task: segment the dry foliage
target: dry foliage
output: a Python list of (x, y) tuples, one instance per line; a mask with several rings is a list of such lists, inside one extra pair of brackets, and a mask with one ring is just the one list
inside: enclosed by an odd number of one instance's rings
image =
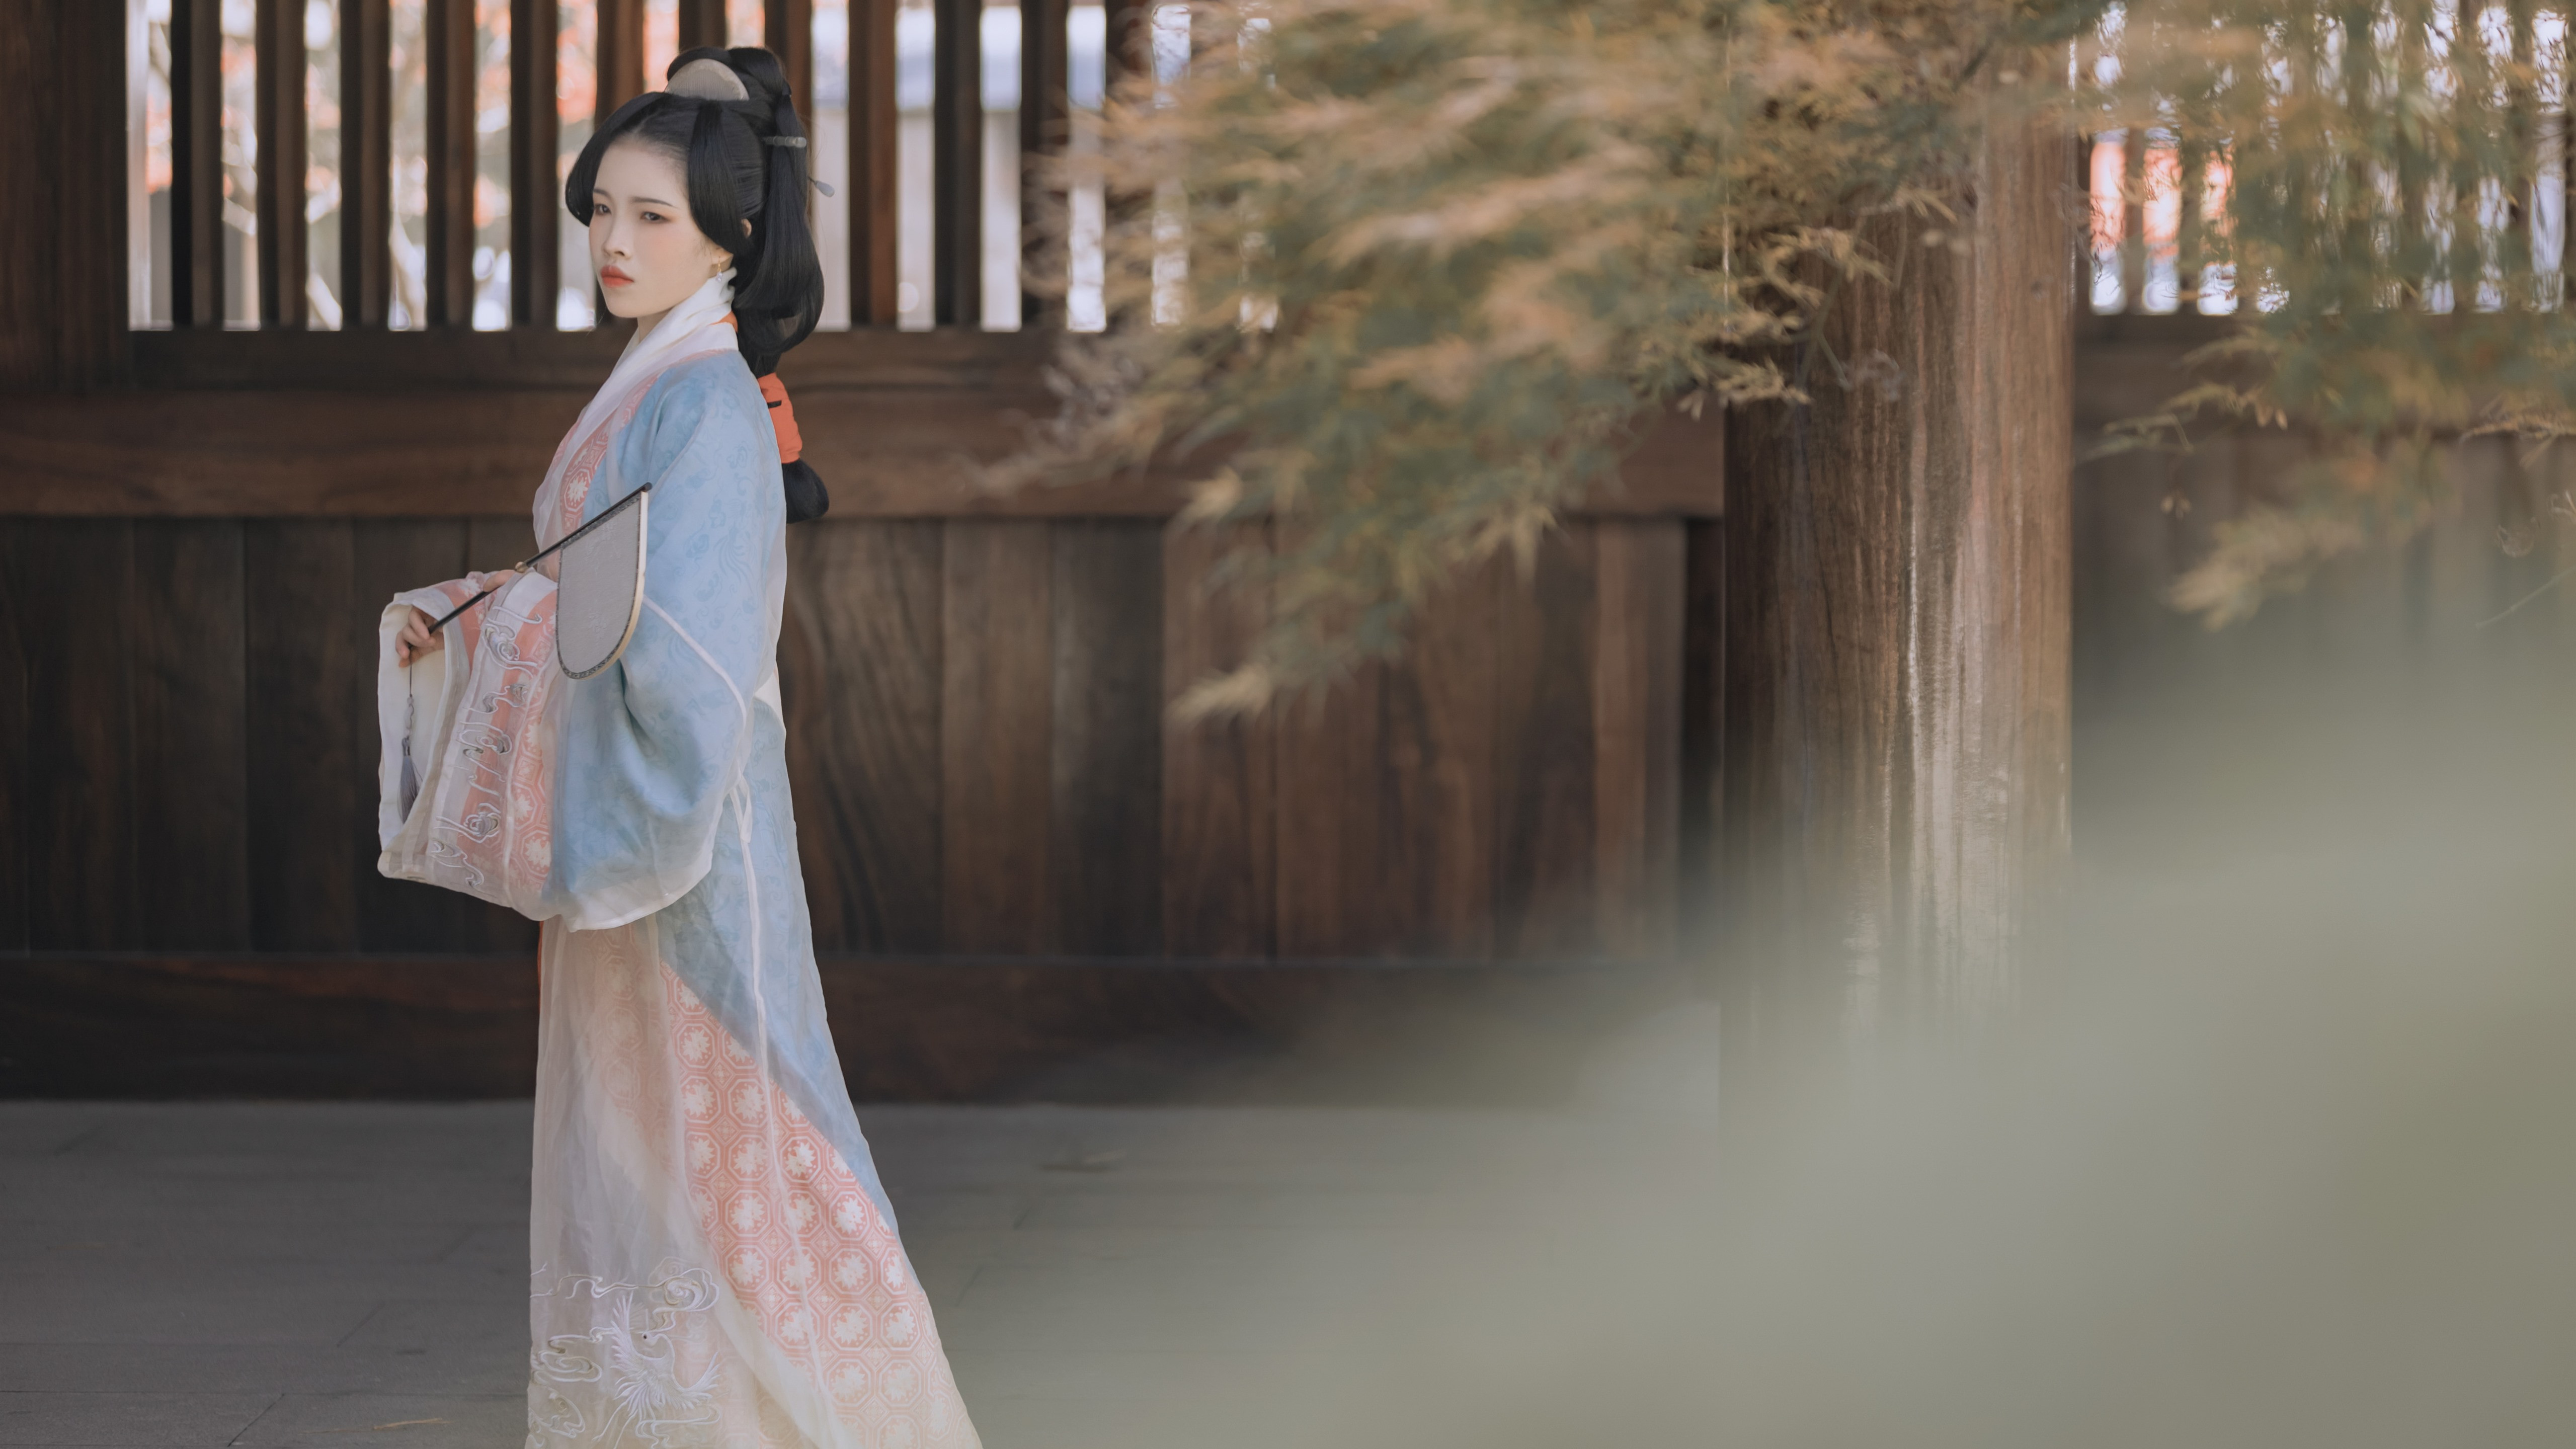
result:
[[(1773, 360), (1830, 305), (1839, 281), (1877, 266), (1854, 239), (1859, 220), (1899, 210), (1940, 231), (1950, 170), (1973, 128), (2040, 110), (2073, 130), (2151, 124), (2181, 135), (2186, 177), (2222, 157), (2235, 177), (2226, 208), (2185, 227), (2186, 263), (2233, 265), (2248, 305), (2209, 382), (2123, 432), (2124, 445), (2174, 445), (2210, 422), (2305, 422), (2335, 442), (2292, 506), (2242, 520), (2183, 589), (2185, 606), (2229, 618), (2324, 557), (2414, 528), (2437, 499), (2425, 441), (2470, 426), (2564, 431), (2572, 357), (2554, 279), (2534, 276), (2518, 233), (2492, 225), (2498, 199), (2528, 198), (2558, 72), (2530, 9), (2472, 16), (2422, 1), (2327, 13), (2203, 0), (2108, 9), (2093, 0), (1840, 4), (1739, 0), (1251, 0), (1193, 5), (1189, 53), (1120, 83), (1103, 109), (1100, 144), (1058, 162), (1060, 187), (1106, 186), (1105, 332), (1068, 335), (1056, 374), (1065, 404), (1003, 482), (1204, 458), (1189, 517), (1202, 523), (1271, 518), (1278, 548), (1235, 575), (1272, 593), (1271, 629), (1239, 671), (1202, 683), (1185, 710), (1244, 711), (1397, 648), (1410, 613), (1452, 571), (1507, 550), (1526, 560), (1561, 511), (1604, 478), (1649, 415), (1796, 394)], [(2114, 36), (2119, 67), (2098, 67), (2101, 35)], [(2067, 84), (2070, 61), (2101, 81)]]

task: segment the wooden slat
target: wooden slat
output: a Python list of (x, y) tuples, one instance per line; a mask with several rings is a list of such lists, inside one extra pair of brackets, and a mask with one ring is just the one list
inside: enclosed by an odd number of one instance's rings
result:
[(1153, 520), (1068, 520), (1052, 526), (1053, 703), (1051, 875), (1056, 924), (1054, 949), (1077, 955), (1154, 955), (1162, 951), (1161, 740), (1163, 597), (1161, 526)]
[(28, 645), (22, 626), (26, 617), (24, 537), (32, 526), (0, 518), (0, 953), (27, 948), (29, 924), (28, 870), (34, 842), (31, 808), (31, 719), (29, 713)]
[(222, 206), (220, 31), (220, 0), (173, 0), (170, 24), (173, 176), (170, 197), (170, 239), (172, 319), (175, 327), (222, 327), (225, 313)]
[(1598, 938), (1610, 954), (1629, 959), (1667, 959), (1677, 946), (1676, 861), (1680, 802), (1685, 610), (1684, 524), (1677, 520), (1602, 520), (1591, 523), (1597, 570), (1593, 642), (1594, 807), (1596, 836), (1595, 893)]
[(532, 517), (524, 511), (516, 514), (469, 518), (465, 563), (467, 571), (486, 572), (507, 568), (528, 557), (535, 549)]
[(477, 142), (475, 120), (475, 0), (423, 0), (426, 65), (425, 166), (428, 180), (425, 219), (426, 311), (431, 326), (470, 327), (473, 305), (474, 198)]
[[(1067, 138), (1068, 85), (1065, 0), (1022, 0), (1022, 72), (1020, 120), (1020, 146), (1023, 163), (1022, 187), (1027, 194), (1020, 212), (1025, 221), (1045, 214), (1038, 192), (1037, 158), (1061, 150)], [(1025, 227), (1024, 267), (1042, 271), (1047, 261), (1036, 249), (1049, 244), (1042, 228)], [(1023, 289), (1023, 325), (1038, 325), (1049, 311), (1049, 299), (1036, 289)]]
[(942, 868), (943, 524), (844, 520), (837, 518), (791, 529), (788, 603), (779, 656), (800, 853), (818, 949), (866, 952), (936, 951), (944, 931)]
[(1285, 959), (1394, 955), (1480, 960), (1493, 949), (1495, 816), (1494, 809), (1496, 649), (1488, 610), (1492, 575), (1481, 570), (1427, 608), (1400, 663), (1367, 665), (1321, 698), (1288, 702), (1278, 721), (1278, 954)]
[(41, 535), (22, 538), (14, 603), (25, 661), (28, 714), (25, 825), (29, 944), (36, 949), (98, 949), (131, 946), (138, 937), (130, 709), (133, 624), (132, 523), (86, 520), (48, 525)]
[(1593, 704), (1597, 562), (1592, 523), (1549, 536), (1539, 548), (1533, 577), (1505, 581), (1492, 617), (1499, 648), (1497, 799), (1498, 822), (1497, 949), (1506, 956), (1533, 958), (1589, 957), (1602, 949), (1592, 904), (1596, 885), (1596, 760)]
[(896, 108), (895, 0), (850, 0), (849, 165), (847, 188), (850, 228), (851, 319), (853, 328), (892, 328), (898, 319), (898, 116)]
[[(1234, 960), (1267, 959), (1275, 947), (1278, 831), (1274, 784), (1278, 761), (1273, 715), (1185, 722), (1167, 718), (1162, 726), (1162, 884), (1164, 949), (1175, 954)], [(1255, 523), (1224, 534), (1202, 528), (1166, 527), (1163, 546), (1162, 665), (1166, 705), (1202, 680), (1238, 665), (1268, 620), (1267, 592), (1256, 573), (1233, 587), (1216, 587), (1219, 562), (1234, 548), (1252, 555), (1237, 567), (1248, 570), (1269, 553), (1268, 527)]]
[(616, 109), (648, 88), (644, 59), (644, 0), (597, 0), (597, 108), (594, 124), (603, 123)]
[(980, 325), (982, 219), (980, 45), (980, 20), (985, 0), (933, 0), (936, 15), (934, 126), (934, 314), (937, 322), (972, 328)]
[(554, 328), (560, 281), (560, 228), (565, 217), (558, 174), (560, 131), (556, 94), (560, 6), (557, 0), (511, 0), (511, 303), (513, 325), (548, 330)]
[(360, 944), (356, 889), (360, 871), (369, 865), (360, 834), (373, 811), (373, 750), (360, 751), (350, 718), (355, 696), (373, 670), (372, 620), (355, 576), (353, 524), (345, 521), (265, 520), (246, 524), (247, 775), (251, 801), (249, 874), (252, 943), (262, 950), (355, 950)]
[[(14, 260), (0, 271), (0, 389), (32, 389), (57, 387), (51, 261), (57, 242), (49, 213), (59, 190), (59, 160), (50, 147), (19, 145), (0, 148), (0, 251)], [(39, 136), (56, 112), (45, 80), (59, 60), (55, 22), (60, 20), (59, 5), (21, 7), (0, 30), (0, 133), (14, 137)]]
[(1050, 591), (1052, 572), (1047, 524), (1022, 521), (958, 521), (945, 525), (943, 569), (942, 816), (944, 947), (956, 953), (1033, 953), (1047, 950), (1052, 927), (1049, 868), (1052, 737)]
[(390, 0), (341, 0), (341, 298), (344, 333), (357, 334), (386, 326), (393, 286), (389, 245), (391, 219)]
[[(813, 126), (813, 0), (763, 0), (763, 35), (759, 43), (778, 56), (794, 95), (796, 111), (810, 134)], [(836, 187), (842, 184), (838, 178), (824, 178)]]
[(148, 890), (133, 933), (140, 946), (208, 951), (241, 950), (251, 946), (246, 825), (251, 806), (246, 775), (245, 575), (242, 524), (233, 521), (151, 520), (134, 523), (133, 544), (131, 827), (137, 877)]
[[(379, 726), (375, 693), (377, 618), (394, 593), (462, 577), (468, 568), (472, 536), (485, 521), (454, 519), (359, 520), (351, 524), (352, 603), (346, 619), (309, 621), (307, 626), (348, 638), (355, 665), (339, 683), (337, 723), (353, 765), (355, 813), (343, 824), (360, 949), (383, 952), (451, 952), (534, 951), (535, 925), (511, 911), (450, 890), (384, 878), (376, 869)], [(525, 556), (522, 547), (501, 563)]]
[[(726, 0), (677, 0), (677, 45), (681, 52), (704, 46), (723, 47), (729, 45)], [(661, 78), (649, 77), (657, 85)]]
[(255, 7), (256, 93), (254, 121), (257, 148), (255, 180), (257, 266), (260, 284), (259, 317), (262, 326), (300, 328), (306, 323), (307, 225), (305, 218), (307, 156), (305, 5), (296, 0), (258, 0)]

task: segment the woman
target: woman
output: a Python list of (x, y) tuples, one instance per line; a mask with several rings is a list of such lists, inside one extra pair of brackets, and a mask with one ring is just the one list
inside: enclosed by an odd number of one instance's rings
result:
[[(582, 152), (566, 186), (610, 310), (638, 324), (625, 355), (559, 448), (534, 507), (538, 542), (548, 545), (650, 481), (645, 592), (631, 640), (612, 666), (577, 681), (553, 661), (554, 581), (540, 572), (462, 580), (401, 596), (386, 613), (380, 695), (385, 731), (382, 870), (499, 900), (544, 923), (532, 1228), (530, 1445), (972, 1446), (976, 1441), (848, 1099), (824, 1020), (792, 825), (774, 657), (785, 584), (784, 524), (793, 511), (793, 427), (771, 369), (811, 331), (821, 300), (820, 272), (806, 227), (805, 142), (776, 58), (758, 49), (696, 50), (674, 62), (668, 86), (616, 111)], [(501, 590), (433, 634), (431, 620), (497, 582)]]

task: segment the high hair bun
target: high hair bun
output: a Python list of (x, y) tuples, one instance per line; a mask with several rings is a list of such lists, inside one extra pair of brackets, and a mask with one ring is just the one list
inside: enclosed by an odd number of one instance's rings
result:
[(664, 88), (671, 94), (718, 101), (748, 101), (750, 94), (743, 78), (730, 64), (710, 57), (701, 57), (676, 66)]

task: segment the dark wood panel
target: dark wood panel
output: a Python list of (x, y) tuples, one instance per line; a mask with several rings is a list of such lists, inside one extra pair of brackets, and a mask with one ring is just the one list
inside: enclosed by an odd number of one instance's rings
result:
[[(823, 995), (852, 1096), (867, 1101), (1163, 1103), (1212, 1102), (1363, 1105), (1555, 1105), (1572, 1100), (1588, 1063), (1616, 1030), (1681, 997), (1672, 971), (1350, 964), (1258, 968), (1195, 962), (826, 958), (819, 963)], [(528, 1096), (535, 1078), (538, 975), (533, 954), (491, 957), (44, 956), (0, 961), (0, 1097), (492, 1098)]]
[(942, 936), (942, 524), (924, 522), (825, 521), (790, 529), (788, 599), (779, 655), (800, 855), (819, 949), (881, 952), (937, 950)]
[(255, 521), (246, 525), (246, 673), (248, 687), (246, 767), (251, 801), (249, 870), (252, 940), (260, 949), (350, 951), (360, 945), (357, 881), (373, 859), (374, 757), (352, 718), (362, 690), (371, 695), (375, 598), (357, 587), (354, 525), (346, 521)]
[(1677, 871), (1684, 948), (1702, 953), (1713, 937), (1717, 904), (1717, 848), (1724, 765), (1722, 644), (1724, 621), (1724, 520), (1686, 520), (1681, 720)]
[(464, 565), (467, 572), (489, 572), (511, 567), (531, 555), (536, 550), (532, 510), (523, 510), (517, 514), (478, 517), (467, 520), (467, 538)]
[(251, 945), (247, 861), (249, 798), (246, 775), (245, 577), (242, 524), (228, 521), (148, 520), (133, 524), (135, 606), (132, 617), (132, 830), (139, 897), (135, 939), (146, 947), (203, 950), (241, 950)]
[(1494, 807), (1496, 650), (1488, 608), (1493, 575), (1480, 569), (1425, 609), (1403, 660), (1365, 666), (1322, 698), (1289, 702), (1278, 721), (1278, 952), (1284, 958), (1407, 955), (1476, 960), (1493, 947), (1495, 818)]
[(36, 948), (101, 949), (133, 945), (138, 933), (130, 710), (134, 596), (130, 522), (88, 520), (51, 526), (24, 538), (19, 554), (18, 615), (26, 667), (28, 761), (25, 838), (30, 945)]
[(1593, 908), (1598, 840), (1594, 700), (1596, 557), (1592, 525), (1576, 525), (1541, 542), (1530, 579), (1508, 578), (1498, 592), (1493, 618), (1500, 656), (1497, 707), (1497, 947), (1507, 957), (1542, 958), (1589, 955), (1603, 949)]
[[(1256, 959), (1271, 956), (1275, 944), (1278, 830), (1274, 785), (1279, 756), (1272, 714), (1187, 722), (1166, 718), (1162, 738), (1162, 892), (1165, 949), (1176, 954), (1222, 959)], [(1162, 667), (1167, 707), (1202, 680), (1239, 665), (1268, 620), (1267, 584), (1259, 572), (1270, 553), (1269, 526), (1255, 523), (1224, 531), (1168, 525), (1160, 564), (1163, 577)], [(1232, 581), (1219, 572), (1236, 550)]]
[(1055, 918), (1054, 949), (1075, 955), (1154, 955), (1162, 951), (1161, 741), (1163, 594), (1161, 525), (1151, 520), (1071, 520), (1052, 524), (1053, 712), (1050, 870)]
[(1594, 893), (1599, 939), (1610, 954), (1630, 959), (1668, 958), (1676, 947), (1676, 881), (1683, 712), (1684, 524), (1678, 520), (1600, 520), (1591, 524), (1597, 573), (1593, 673), (1594, 806), (1597, 849)]
[(1047, 950), (1053, 927), (1050, 868), (1053, 730), (1051, 605), (1052, 559), (1048, 525), (1042, 523), (961, 521), (945, 525), (943, 570), (942, 817), (944, 946), (956, 953), (1033, 953)]
[(350, 786), (358, 804), (348, 844), (360, 949), (384, 952), (468, 952), (534, 950), (536, 924), (505, 908), (456, 892), (419, 883), (389, 880), (376, 869), (379, 729), (375, 691), (380, 612), (395, 594), (462, 576), (468, 569), (471, 525), (463, 519), (358, 520), (351, 523), (353, 668), (342, 686), (342, 728), (351, 764)]
[(0, 952), (26, 949), (28, 940), (29, 912), (27, 869), (33, 838), (30, 810), (30, 728), (26, 641), (22, 632), (26, 613), (22, 551), (28, 525), (0, 518)]

